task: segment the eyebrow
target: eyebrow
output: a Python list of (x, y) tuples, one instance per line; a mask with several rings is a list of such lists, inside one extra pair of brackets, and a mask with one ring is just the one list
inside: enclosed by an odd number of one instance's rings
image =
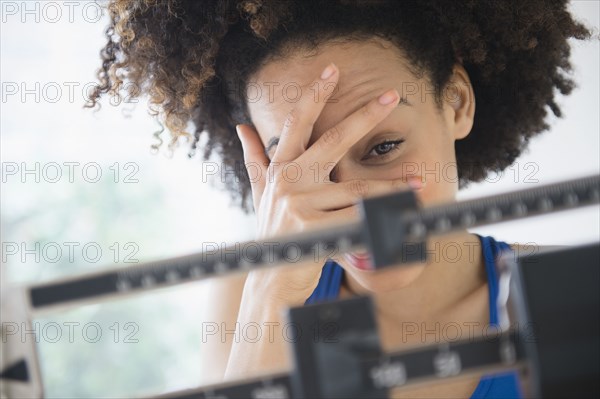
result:
[[(269, 139), (269, 140), (267, 145), (265, 149), (265, 154), (269, 160), (271, 159), (269, 155), (269, 151), (275, 146), (279, 143), (280, 136), (274, 136)], [(395, 107), (406, 106), (412, 106), (412, 103), (409, 102), (406, 97), (401, 97), (397, 106)]]

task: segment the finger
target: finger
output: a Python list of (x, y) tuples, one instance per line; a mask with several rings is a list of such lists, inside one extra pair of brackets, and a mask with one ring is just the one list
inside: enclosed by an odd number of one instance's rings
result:
[(312, 215), (310, 220), (304, 222), (303, 231), (320, 230), (359, 221), (361, 220), (361, 212), (358, 205), (351, 205), (345, 208), (332, 211), (324, 211), (316, 212)]
[(255, 210), (257, 212), (265, 186), (269, 160), (265, 153), (265, 149), (259, 136), (255, 129), (248, 125), (240, 124), (235, 127), (242, 144), (244, 157), (244, 162), (248, 172), (251, 185), (253, 199)]
[[(274, 162), (281, 162), (283, 163), (293, 161), (306, 151), (307, 146), (313, 131), (314, 124), (321, 113), (328, 98), (332, 95), (339, 76), (338, 70), (334, 63), (330, 63), (323, 71), (320, 76), (311, 83), (306, 89), (296, 105), (287, 116), (279, 138), (279, 142), (272, 160)], [(311, 88), (317, 87), (317, 91)]]
[(318, 162), (328, 162), (332, 169), (350, 148), (357, 142), (367, 134), (379, 123), (397, 106), (399, 99), (399, 95), (396, 89), (392, 89), (387, 91), (377, 98), (373, 99), (339, 123), (326, 131), (315, 143), (296, 160), (297, 162), (309, 165), (313, 165)]
[(312, 191), (298, 194), (298, 202), (304, 204), (308, 207), (322, 211), (330, 211), (345, 208), (358, 203), (361, 199), (403, 190), (413, 190), (418, 191), (422, 189), (423, 183), (418, 184), (422, 178), (415, 176), (411, 176), (398, 179), (378, 180), (355, 179), (338, 183), (327, 183), (318, 187), (318, 191)]

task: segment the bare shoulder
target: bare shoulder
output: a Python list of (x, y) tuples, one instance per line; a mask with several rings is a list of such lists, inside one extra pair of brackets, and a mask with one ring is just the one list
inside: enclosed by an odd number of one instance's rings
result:
[(233, 331), (235, 331), (242, 294), (247, 274), (235, 274), (208, 280), (204, 283), (202, 295), (201, 314), (202, 319), (201, 350), (201, 384), (203, 385), (221, 382), (225, 374), (233, 337)]

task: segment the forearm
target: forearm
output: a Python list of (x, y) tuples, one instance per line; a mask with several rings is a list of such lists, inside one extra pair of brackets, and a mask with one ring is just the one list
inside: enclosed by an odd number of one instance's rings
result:
[(225, 380), (239, 379), (276, 370), (288, 369), (292, 366), (289, 349), (291, 332), (286, 332), (285, 310), (290, 307), (303, 305), (305, 299), (301, 293), (291, 295), (278, 293), (264, 282), (256, 282), (249, 278), (244, 288), (238, 316), (238, 325), (232, 345), (225, 374)]

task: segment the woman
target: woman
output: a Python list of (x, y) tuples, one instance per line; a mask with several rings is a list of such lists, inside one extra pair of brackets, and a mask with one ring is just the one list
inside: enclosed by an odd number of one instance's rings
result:
[[(109, 4), (112, 19), (92, 104), (107, 91), (115, 95), (129, 80), (129, 95), (149, 94), (154, 111), (161, 116), (172, 135), (171, 148), (185, 135), (188, 122), (194, 123), (193, 151), (206, 131), (205, 160), (216, 150), (221, 156), (224, 168), (233, 169), (225, 185), (246, 211), (251, 196), (261, 239), (358, 220), (357, 203), (361, 198), (398, 190), (414, 190), (422, 206), (454, 201), (457, 190), (471, 181), (481, 181), (489, 171), (501, 171), (516, 160), (532, 136), (548, 129), (546, 121), (547, 107), (557, 116), (562, 115), (554, 99), (554, 89), (567, 96), (575, 84), (561, 72), (570, 70), (568, 38), (586, 39), (591, 33), (571, 17), (565, 1), (375, 1), (283, 1), (279, 0), (207, 1), (114, 1)], [(428, 241), (429, 261), (375, 273), (365, 269), (365, 254), (338, 254), (329, 260), (300, 267), (251, 271), (247, 276), (214, 280), (206, 307), (207, 321), (219, 323), (224, 334), (202, 344), (205, 382), (236, 379), (291, 367), (285, 336), (275, 329), (283, 327), (282, 308), (361, 294), (374, 295), (382, 346), (387, 350), (452, 339), (442, 332), (451, 323), (461, 326), (461, 338), (483, 334), (497, 321), (495, 305), (497, 278), (493, 272), (496, 253), (509, 245), (465, 231)], [(445, 384), (395, 392), (394, 396), (486, 397), (519, 395), (514, 374), (492, 377), (475, 377)], [(244, 326), (256, 324), (274, 329), (251, 341), (242, 335)]]

